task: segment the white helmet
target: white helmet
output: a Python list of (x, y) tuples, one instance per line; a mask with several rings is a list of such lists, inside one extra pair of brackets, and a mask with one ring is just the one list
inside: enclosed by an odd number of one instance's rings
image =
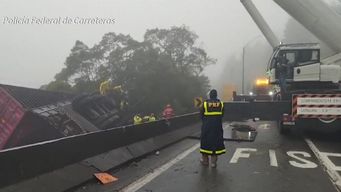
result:
[(112, 86), (114, 82), (112, 78), (109, 78), (108, 81)]

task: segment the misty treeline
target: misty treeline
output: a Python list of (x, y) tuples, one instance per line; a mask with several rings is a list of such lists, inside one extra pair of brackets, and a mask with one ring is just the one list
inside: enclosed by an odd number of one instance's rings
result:
[[(245, 94), (248, 94), (253, 91), (253, 87), (257, 78), (266, 78), (266, 69), (267, 63), (271, 55), (272, 51), (271, 47), (265, 40), (262, 36), (254, 36), (254, 41), (245, 47), (244, 60), (245, 64), (244, 69), (244, 86)], [(224, 90), (224, 85), (232, 85), (236, 87), (237, 93), (242, 93), (242, 52), (242, 48), (239, 50), (235, 50), (233, 56), (228, 57), (221, 71), (216, 85), (221, 92)]]
[(127, 35), (112, 32), (105, 34), (100, 42), (91, 47), (89, 47), (81, 41), (76, 42), (65, 62), (65, 66), (60, 72), (55, 75), (55, 79), (46, 86), (46, 90), (63, 91), (75, 93), (91, 92), (98, 91), (100, 83), (111, 78), (115, 85), (122, 85), (124, 89), (128, 91), (129, 103), (138, 112), (160, 112), (165, 105), (169, 103), (173, 105), (178, 113), (189, 112), (193, 107), (193, 97), (204, 95), (209, 90), (209, 81), (207, 77), (201, 74), (205, 66), (216, 63), (216, 61), (208, 56), (205, 50), (197, 46), (198, 36), (186, 26), (168, 28), (166, 29), (148, 29), (144, 35), (144, 40), (140, 42)]

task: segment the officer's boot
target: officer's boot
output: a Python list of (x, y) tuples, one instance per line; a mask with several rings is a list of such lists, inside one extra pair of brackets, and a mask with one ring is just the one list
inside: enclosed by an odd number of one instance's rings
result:
[(202, 156), (200, 160), (201, 164), (205, 166), (207, 166), (209, 164), (209, 160), (208, 155), (204, 154), (202, 154)]
[(211, 166), (212, 168), (216, 168), (217, 164), (217, 159), (218, 159), (217, 155), (212, 155), (211, 158)]

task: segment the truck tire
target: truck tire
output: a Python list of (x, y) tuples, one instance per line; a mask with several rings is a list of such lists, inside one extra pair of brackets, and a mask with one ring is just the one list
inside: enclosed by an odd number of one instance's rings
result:
[(328, 122), (328, 123), (320, 119), (319, 119), (317, 123), (314, 125), (316, 126), (315, 129), (320, 130), (321, 130), (321, 132), (329, 133), (333, 133), (333, 132), (335, 133), (339, 131), (340, 131), (341, 126), (341, 122), (340, 119), (335, 119), (334, 121), (330, 122)]
[(279, 131), (281, 135), (286, 135), (290, 133), (290, 127), (286, 125), (285, 124), (284, 126), (282, 121), (278, 121), (278, 125)]

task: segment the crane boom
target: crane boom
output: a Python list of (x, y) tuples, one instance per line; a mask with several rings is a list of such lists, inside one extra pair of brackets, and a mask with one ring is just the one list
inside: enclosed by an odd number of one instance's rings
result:
[(262, 32), (265, 37), (269, 43), (273, 48), (277, 47), (280, 43), (280, 42), (269, 26), (266, 22), (263, 17), (259, 12), (251, 0), (241, 0), (241, 2), (244, 6), (254, 21)]
[(320, 0), (274, 0), (278, 5), (299, 22), (306, 28), (311, 32), (318, 38), (327, 44), (334, 52), (334, 54), (340, 53), (341, 51), (341, 15), (339, 15), (328, 7), (325, 3)]

